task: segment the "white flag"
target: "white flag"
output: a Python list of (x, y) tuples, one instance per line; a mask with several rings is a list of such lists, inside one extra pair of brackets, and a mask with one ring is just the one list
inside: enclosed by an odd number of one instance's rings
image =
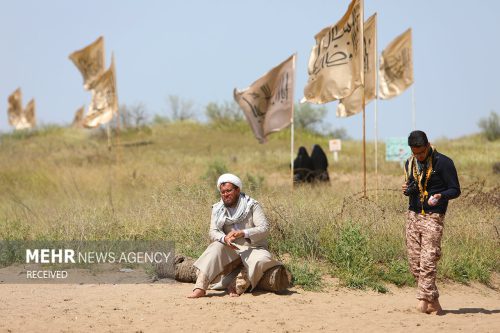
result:
[(35, 127), (36, 122), (35, 113), (35, 102), (33, 98), (27, 105), (25, 109), (23, 109), (22, 104), (22, 93), (20, 87), (9, 96), (8, 101), (8, 108), (9, 124), (15, 128), (15, 130), (29, 129)]
[(256, 137), (260, 143), (266, 142), (266, 138), (270, 133), (278, 131), (290, 125), (292, 116), (293, 104), (293, 94), (295, 78), (295, 54), (294, 54), (253, 83), (247, 88), (241, 91), (234, 89), (234, 98), (243, 110), (246, 117)]
[(80, 50), (73, 52), (69, 57), (82, 74), (84, 82), (84, 87), (86, 90), (90, 89), (90, 84), (99, 77), (101, 76), (105, 69), (105, 63), (104, 40), (102, 36), (95, 41), (86, 47)]
[(8, 98), (8, 114), (9, 124), (14, 127), (20, 122), (23, 115), (22, 100), (22, 93), (20, 88), (17, 88)]
[(389, 99), (399, 95), (414, 82), (413, 69), (412, 44), (412, 38), (411, 29), (408, 30), (393, 40), (384, 50), (380, 58), (379, 82), (380, 88), (380, 99)]
[(333, 26), (325, 28), (315, 36), (316, 44), (312, 49), (309, 61), (308, 68), (309, 79), (304, 91), (304, 97), (302, 101), (306, 101), (318, 104), (322, 104), (349, 96), (358, 87), (364, 85), (363, 60), (363, 0), (353, 0), (350, 4), (348, 9), (340, 21)]
[(112, 119), (114, 114), (118, 112), (118, 104), (115, 73), (114, 58), (112, 58), (112, 62), (109, 69), (98, 78), (90, 83), (90, 87), (92, 95), (91, 103), (89, 106), (87, 114), (83, 121), (83, 125), (89, 128), (93, 128), (107, 123)]
[(367, 104), (376, 97), (376, 58), (377, 54), (376, 45), (376, 13), (364, 22), (364, 34), (363, 38), (364, 42), (364, 86), (359, 87), (349, 96), (340, 100), (336, 112), (337, 117), (346, 117), (351, 116), (360, 112), (363, 110), (363, 94), (364, 96), (364, 103)]
[(29, 103), (27, 105), (24, 111), (24, 118), (27, 124), (28, 124), (28, 128), (34, 128), (36, 125), (35, 106), (35, 100), (33, 99), (31, 99)]

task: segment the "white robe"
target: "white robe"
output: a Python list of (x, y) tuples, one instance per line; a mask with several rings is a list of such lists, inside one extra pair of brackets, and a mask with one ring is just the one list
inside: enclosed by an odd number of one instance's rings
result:
[[(277, 265), (282, 265), (279, 261), (274, 260), (267, 248), (267, 238), (269, 231), (269, 226), (262, 208), (259, 203), (255, 203), (250, 212), (243, 221), (230, 225), (224, 225), (222, 230), (218, 229), (216, 224), (214, 210), (212, 212), (210, 231), (209, 235), (212, 242), (200, 257), (194, 264), (201, 272), (205, 274), (210, 282), (214, 280), (224, 269), (228, 264), (240, 258), (243, 264), (247, 269), (252, 288), (254, 289), (265, 272), (269, 269)], [(239, 249), (235, 250), (220, 242), (220, 239), (234, 229), (239, 230), (247, 230), (249, 238), (241, 238), (234, 240)]]

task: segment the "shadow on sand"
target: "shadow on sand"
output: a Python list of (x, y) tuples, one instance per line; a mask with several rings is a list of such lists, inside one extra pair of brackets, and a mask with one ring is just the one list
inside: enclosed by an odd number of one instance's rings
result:
[(500, 309), (488, 310), (489, 309), (479, 308), (459, 308), (461, 309), (453, 310), (443, 310), (443, 311), (442, 315), (451, 314), (474, 314), (478, 313), (491, 315), (489, 314), (496, 314), (500, 313)]
[[(276, 292), (262, 291), (258, 290), (260, 291), (254, 291), (250, 293), (254, 296), (259, 296), (267, 294), (273, 294), (281, 296), (290, 296), (297, 293), (296, 291), (287, 290)], [(203, 297), (220, 297), (229, 296), (228, 292), (225, 290), (221, 291), (217, 291), (211, 290)]]

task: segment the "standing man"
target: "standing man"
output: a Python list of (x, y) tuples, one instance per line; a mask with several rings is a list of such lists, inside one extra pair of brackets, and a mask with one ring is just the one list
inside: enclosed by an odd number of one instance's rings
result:
[(231, 296), (238, 296), (249, 287), (255, 288), (265, 271), (281, 263), (273, 259), (267, 248), (267, 239), (269, 227), (262, 208), (259, 203), (247, 195), (241, 192), (242, 184), (241, 179), (232, 174), (223, 174), (218, 178), (217, 187), (222, 199), (212, 207), (211, 221), (209, 235), (212, 242), (200, 257), (193, 265), (199, 269), (197, 280), (193, 291), (187, 298), (197, 298), (205, 295), (210, 283), (223, 272), (227, 266), (240, 258), (244, 267), (234, 282), (228, 289)]
[(406, 242), (408, 258), (411, 272), (418, 283), (417, 298), (419, 302), (416, 308), (421, 312), (439, 314), (442, 310), (439, 301), (439, 293), (435, 283), (437, 270), (437, 262), (441, 256), (441, 241), (443, 230), (443, 224), (449, 200), (456, 198), (460, 195), (460, 187), (456, 169), (452, 160), (439, 152), (429, 144), (426, 134), (422, 131), (412, 131), (407, 139), (413, 155), (405, 163), (405, 177), (406, 181), (402, 186), (403, 194), (409, 197), (409, 206), (406, 225)]

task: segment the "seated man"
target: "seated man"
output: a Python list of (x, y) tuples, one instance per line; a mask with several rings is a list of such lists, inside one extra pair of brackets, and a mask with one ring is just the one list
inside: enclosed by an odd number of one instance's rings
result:
[[(269, 227), (262, 208), (258, 202), (241, 192), (242, 182), (237, 176), (230, 174), (222, 174), (217, 181), (217, 187), (221, 195), (221, 200), (212, 207), (211, 223), (209, 235), (212, 242), (200, 257), (193, 265), (200, 270), (193, 291), (188, 297), (197, 298), (205, 295), (210, 283), (223, 272), (230, 263), (240, 259), (244, 267), (237, 280), (240, 280), (239, 288), (235, 288), (234, 283), (229, 289), (230, 296), (238, 296), (242, 293), (251, 285), (252, 289), (256, 287), (264, 272), (280, 263), (272, 258), (270, 253), (267, 249), (267, 239)], [(246, 280), (247, 284), (240, 282)]]

